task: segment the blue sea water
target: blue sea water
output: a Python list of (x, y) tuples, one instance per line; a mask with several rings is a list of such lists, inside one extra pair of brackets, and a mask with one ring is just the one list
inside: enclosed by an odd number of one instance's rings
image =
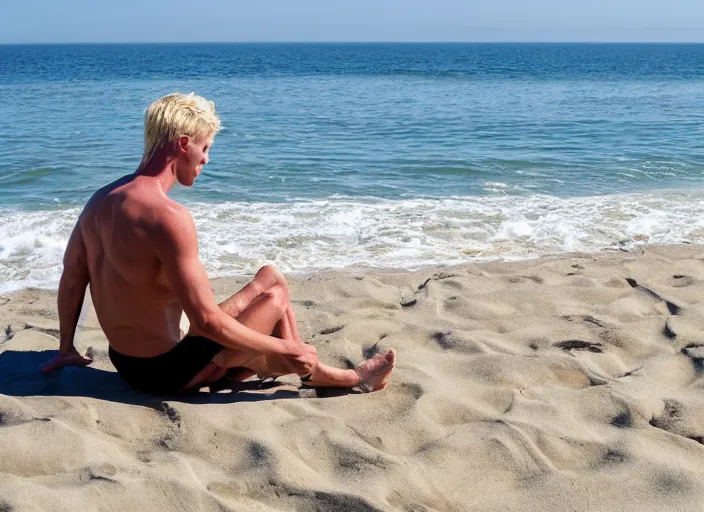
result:
[(638, 44), (167, 44), (161, 45), (70, 45), (0, 46), (0, 159), (4, 165), (0, 195), (0, 292), (30, 286), (56, 286), (63, 250), (79, 211), (94, 189), (135, 169), (141, 157), (143, 111), (152, 100), (172, 91), (195, 92), (214, 100), (224, 127), (211, 151), (211, 159), (192, 189), (178, 188), (172, 195), (190, 207), (199, 229), (201, 256), (212, 276), (248, 273), (270, 261), (289, 272), (353, 266), (412, 268), (498, 258), (519, 259), (572, 251), (595, 251), (641, 243), (704, 243), (704, 45)]

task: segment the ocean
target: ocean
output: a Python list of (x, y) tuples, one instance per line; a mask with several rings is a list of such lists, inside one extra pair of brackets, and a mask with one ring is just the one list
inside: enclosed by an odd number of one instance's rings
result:
[(148, 44), (142, 45), (0, 45), (0, 156), (3, 166), (0, 194), (0, 293), (28, 287), (57, 287), (66, 241), (81, 209), (95, 189), (136, 169), (142, 153), (143, 111), (151, 101), (172, 91), (195, 92), (214, 101), (224, 127), (210, 152), (210, 161), (191, 189), (176, 186), (171, 196), (189, 207), (198, 227), (201, 258), (212, 277), (252, 273), (264, 263), (274, 263), (287, 273), (351, 267), (414, 268), (496, 259), (517, 260), (576, 251), (600, 251), (650, 243), (704, 243), (704, 45), (644, 44)]

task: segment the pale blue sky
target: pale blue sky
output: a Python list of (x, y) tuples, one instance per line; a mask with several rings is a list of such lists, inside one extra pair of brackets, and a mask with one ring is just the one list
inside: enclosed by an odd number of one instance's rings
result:
[(665, 41), (704, 42), (704, 0), (375, 0), (121, 0), (107, 3), (100, 0), (0, 0), (0, 43), (102, 42), (291, 41)]

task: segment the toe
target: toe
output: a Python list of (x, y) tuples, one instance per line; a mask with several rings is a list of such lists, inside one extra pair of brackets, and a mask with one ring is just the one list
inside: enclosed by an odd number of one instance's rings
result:
[(396, 356), (395, 351), (391, 350), (389, 350), (384, 357), (389, 364), (394, 365)]

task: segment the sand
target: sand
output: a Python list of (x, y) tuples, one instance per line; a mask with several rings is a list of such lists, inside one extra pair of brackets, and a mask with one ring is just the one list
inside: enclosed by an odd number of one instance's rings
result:
[[(374, 352), (395, 348), (399, 361), (388, 389), (370, 395), (304, 387), (296, 376), (276, 382), (252, 382), (186, 396), (152, 397), (132, 390), (119, 379), (107, 356), (107, 345), (91, 307), (86, 308), (76, 340), (79, 350), (91, 349), (96, 359), (90, 368), (69, 368), (47, 378), (36, 369), (57, 347), (56, 291), (26, 290), (0, 297), (0, 324), (12, 328), (0, 336), (0, 511), (51, 510), (246, 511), (627, 511), (704, 510), (704, 248), (695, 246), (646, 247), (639, 250), (514, 263), (489, 263), (406, 272), (359, 270), (290, 277), (290, 286), (303, 337), (317, 347), (322, 361), (352, 367)], [(217, 298), (224, 298), (243, 284), (244, 279), (218, 279), (212, 282)]]

